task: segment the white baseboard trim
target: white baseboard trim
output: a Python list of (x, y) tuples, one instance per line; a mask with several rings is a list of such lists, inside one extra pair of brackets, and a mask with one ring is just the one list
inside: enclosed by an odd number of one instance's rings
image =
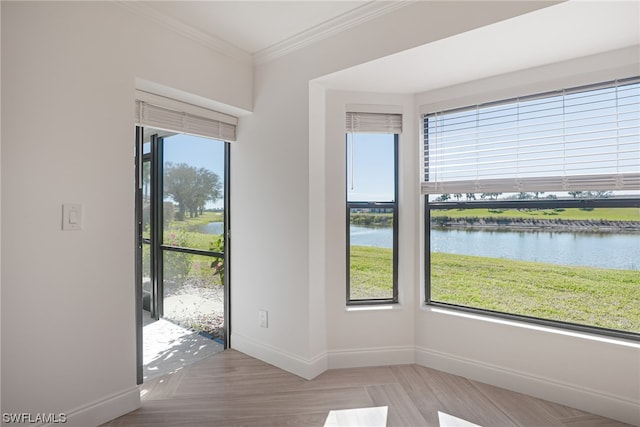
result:
[(489, 384), (569, 406), (588, 412), (614, 419), (634, 425), (640, 425), (640, 402), (558, 381), (469, 359), (420, 347), (415, 347), (415, 364), (439, 370)]
[(411, 346), (394, 346), (390, 347), (368, 348), (328, 351), (328, 365), (329, 369), (334, 369), (358, 367), (373, 366), (392, 365), (411, 364), (415, 363), (415, 347)]
[(310, 359), (299, 356), (251, 339), (245, 336), (233, 332), (231, 338), (231, 347), (236, 350), (275, 366), (286, 371), (299, 376), (305, 379), (312, 379), (328, 369), (326, 353), (320, 354)]
[[(64, 426), (77, 427), (97, 426), (105, 423), (118, 417), (140, 408), (140, 389), (136, 386), (133, 387), (100, 400), (96, 401), (77, 409), (67, 412), (67, 420)], [(46, 426), (57, 426), (62, 424), (48, 424)]]

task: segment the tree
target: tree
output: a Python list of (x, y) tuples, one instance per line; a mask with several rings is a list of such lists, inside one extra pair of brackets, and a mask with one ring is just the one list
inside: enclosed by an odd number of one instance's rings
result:
[(491, 200), (496, 200), (502, 193), (493, 192), (491, 193), (483, 193), (480, 195), (481, 199), (485, 199), (488, 198)]
[(610, 191), (596, 191), (594, 197), (597, 198), (608, 198), (612, 196), (614, 192)]
[(222, 186), (218, 175), (207, 169), (203, 168), (199, 168), (196, 172), (196, 179), (194, 186), (193, 198), (189, 207), (190, 216), (192, 217), (197, 216), (202, 214), (207, 202), (214, 202), (220, 199)]
[(221, 198), (221, 183), (217, 174), (205, 168), (197, 168), (184, 163), (175, 164), (170, 162), (165, 163), (164, 178), (164, 189), (165, 197), (170, 197), (178, 206), (178, 211), (176, 214), (176, 220), (184, 220), (188, 211), (190, 217), (195, 217), (202, 213), (207, 202), (215, 202)]

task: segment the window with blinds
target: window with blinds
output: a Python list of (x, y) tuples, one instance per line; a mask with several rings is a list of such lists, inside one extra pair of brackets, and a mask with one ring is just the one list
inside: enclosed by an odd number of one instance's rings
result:
[(445, 308), (636, 340), (640, 339), (640, 317), (636, 306), (640, 295), (640, 245), (640, 85), (640, 77), (621, 80), (424, 115), (424, 175), (422, 184), (425, 218), (425, 303)]
[(424, 115), (424, 174), (422, 186), (423, 194), (490, 192), (640, 190), (640, 76), (586, 87), (580, 87), (459, 109)]
[(346, 242), (347, 269), (346, 274), (346, 305), (393, 304), (398, 302), (398, 151), (399, 135), (402, 131), (402, 115), (390, 113), (346, 112), (346, 221), (347, 225)]

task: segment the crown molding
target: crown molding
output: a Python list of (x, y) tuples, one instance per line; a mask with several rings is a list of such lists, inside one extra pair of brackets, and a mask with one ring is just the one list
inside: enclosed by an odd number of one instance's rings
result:
[(313, 27), (257, 52), (253, 55), (224, 40), (203, 32), (150, 6), (146, 2), (138, 1), (116, 0), (115, 2), (140, 16), (144, 17), (172, 31), (197, 42), (213, 51), (248, 65), (260, 65), (305, 47), (316, 42), (327, 38), (410, 4), (413, 0), (372, 0), (361, 6)]
[(187, 38), (197, 42), (210, 49), (218, 53), (248, 65), (252, 65), (252, 58), (251, 54), (221, 39), (205, 33), (185, 23), (170, 16), (160, 12), (146, 4), (146, 2), (135, 1), (117, 0), (116, 3), (143, 17), (147, 18), (156, 23)]
[(410, 0), (393, 0), (389, 1), (373, 0), (361, 6), (313, 27), (275, 44), (259, 51), (253, 54), (253, 61), (254, 65), (260, 65), (268, 62), (321, 40), (325, 39), (366, 22), (406, 6), (413, 2)]

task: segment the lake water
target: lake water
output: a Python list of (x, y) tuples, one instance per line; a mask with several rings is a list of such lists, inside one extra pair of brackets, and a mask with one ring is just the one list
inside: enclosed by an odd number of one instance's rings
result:
[[(438, 252), (499, 258), (567, 265), (589, 266), (614, 269), (640, 270), (640, 235), (634, 234), (550, 232), (546, 231), (526, 232), (462, 230), (431, 230), (431, 252)], [(392, 228), (373, 228), (352, 225), (350, 241), (354, 245), (392, 247)]]
[(205, 225), (199, 226), (196, 230), (207, 234), (214, 234), (218, 235), (223, 233), (224, 227), (224, 223), (222, 222), (212, 222)]

